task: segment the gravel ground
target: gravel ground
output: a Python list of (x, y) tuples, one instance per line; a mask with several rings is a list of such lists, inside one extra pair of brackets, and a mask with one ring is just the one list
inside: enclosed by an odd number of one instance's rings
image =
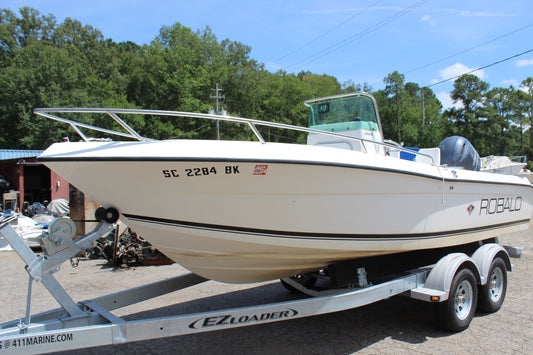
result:
[[(524, 254), (521, 259), (513, 259), (514, 271), (509, 274), (509, 284), (506, 300), (501, 310), (493, 315), (477, 314), (467, 330), (454, 335), (437, 329), (433, 318), (432, 305), (403, 297), (396, 297), (361, 308), (330, 314), (281, 322), (118, 345), (84, 349), (74, 353), (93, 354), (204, 354), (208, 353), (233, 354), (395, 354), (399, 353), (414, 354), (458, 353), (463, 352), (478, 354), (533, 354), (533, 313), (531, 297), (533, 293), (533, 228), (527, 231), (502, 237), (502, 244), (524, 247)], [(231, 285), (210, 281), (197, 286), (115, 311), (116, 315), (130, 319), (135, 319), (211, 310), (292, 299), (295, 298), (277, 282), (243, 285)], [(81, 260), (78, 268), (71, 268), (67, 262), (55, 276), (76, 301), (92, 298), (185, 273), (184, 269), (177, 265), (140, 267), (127, 269), (110, 268), (101, 260)], [(0, 280), (0, 323), (23, 317), (25, 311), (27, 279), (23, 263), (13, 251), (0, 252), (1, 275)], [(32, 314), (58, 307), (54, 300), (38, 282), (34, 287)]]

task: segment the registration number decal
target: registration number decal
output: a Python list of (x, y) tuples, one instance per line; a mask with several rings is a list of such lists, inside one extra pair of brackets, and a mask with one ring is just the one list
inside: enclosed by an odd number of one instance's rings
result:
[[(166, 178), (194, 177), (214, 175), (217, 175), (218, 172), (216, 167), (212, 166), (208, 167), (194, 167), (183, 169), (166, 169), (162, 170), (163, 177)], [(233, 166), (225, 166), (222, 174), (240, 174), (239, 166), (231, 165)]]

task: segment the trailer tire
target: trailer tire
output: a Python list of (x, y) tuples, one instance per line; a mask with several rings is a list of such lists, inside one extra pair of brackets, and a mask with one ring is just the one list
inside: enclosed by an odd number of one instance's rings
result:
[(492, 262), (488, 275), (487, 283), (480, 288), (479, 301), (478, 307), (482, 312), (489, 313), (494, 313), (500, 309), (505, 299), (507, 286), (507, 270), (505, 262), (500, 257), (496, 257)]
[(436, 304), (436, 313), (438, 325), (446, 330), (453, 332), (458, 332), (468, 328), (475, 313), (477, 303), (478, 291), (476, 278), (473, 272), (468, 268), (463, 268), (458, 270), (453, 279), (450, 288), (448, 300), (441, 303)]

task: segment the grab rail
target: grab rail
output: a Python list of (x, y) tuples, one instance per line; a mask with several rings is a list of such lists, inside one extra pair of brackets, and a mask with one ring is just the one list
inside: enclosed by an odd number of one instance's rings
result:
[[(140, 135), (120, 118), (117, 114), (131, 114), (182, 117), (211, 119), (242, 123), (246, 123), (251, 129), (262, 144), (266, 144), (266, 141), (258, 130), (256, 126), (265, 126), (285, 129), (303, 132), (320, 134), (343, 138), (360, 142), (364, 152), (369, 153), (364, 143), (375, 144), (388, 148), (406, 152), (417, 155), (423, 156), (430, 159), (432, 165), (435, 165), (435, 161), (431, 155), (418, 152), (391, 144), (357, 137), (349, 136), (343, 134), (315, 129), (286, 124), (238, 117), (209, 114), (174, 111), (135, 109), (82, 108), (35, 108), (34, 113), (40, 116), (68, 124), (77, 132), (84, 141), (88, 142), (89, 138), (81, 131), (80, 127), (133, 139), (140, 141), (158, 141), (155, 139), (147, 138)], [(122, 127), (129, 133), (127, 133), (103, 128), (67, 119), (50, 114), (52, 113), (106, 113)]]

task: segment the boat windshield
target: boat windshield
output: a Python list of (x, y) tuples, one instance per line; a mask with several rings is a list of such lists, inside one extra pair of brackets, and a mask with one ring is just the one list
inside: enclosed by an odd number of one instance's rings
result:
[(361, 96), (353, 96), (324, 99), (308, 103), (310, 109), (309, 114), (309, 127), (315, 129), (338, 132), (343, 131), (360, 130), (379, 131), (377, 115), (373, 100), (366, 96)]

